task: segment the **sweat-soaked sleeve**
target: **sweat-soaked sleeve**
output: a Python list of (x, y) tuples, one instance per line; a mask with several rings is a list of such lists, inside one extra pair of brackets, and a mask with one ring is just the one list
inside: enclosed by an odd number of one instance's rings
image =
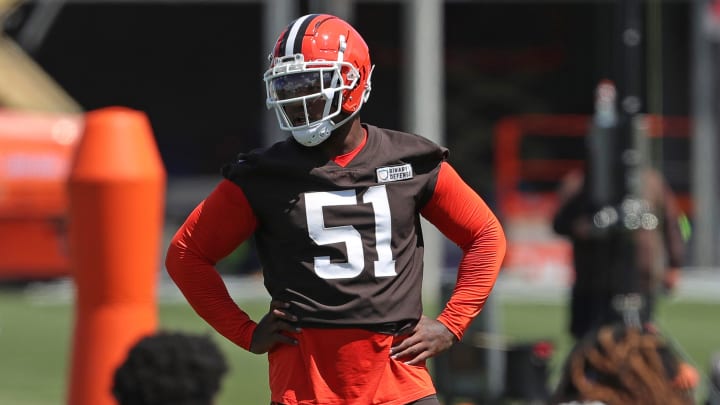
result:
[(421, 214), (447, 237), (462, 249), (463, 254), (458, 268), (456, 286), (444, 309), (437, 318), (443, 324), (460, 340), (470, 323), (481, 311), (496, 281), (506, 250), (506, 241), (503, 229), (496, 217), (479, 195), (467, 185), (447, 162), (443, 162), (441, 166), (433, 195), (427, 205), (422, 209)]
[(256, 323), (241, 309), (235, 304), (215, 266), (218, 261), (228, 255), (254, 232), (257, 225), (257, 221), (243, 192), (238, 186), (227, 180), (223, 180), (204, 201), (196, 207), (173, 237), (167, 252), (165, 264), (169, 274), (194, 310), (209, 324), (222, 335), (242, 348), (249, 349)]

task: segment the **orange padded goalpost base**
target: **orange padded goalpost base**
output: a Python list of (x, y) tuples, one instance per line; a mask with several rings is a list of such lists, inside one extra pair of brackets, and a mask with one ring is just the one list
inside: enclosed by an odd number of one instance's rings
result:
[(73, 278), (76, 290), (75, 305), (75, 320), (67, 401), (70, 405), (116, 405), (111, 393), (113, 373), (131, 346), (143, 336), (155, 332), (158, 324), (156, 294), (163, 220), (166, 175), (148, 119), (144, 113), (121, 107), (111, 107), (90, 112), (86, 116), (85, 129), (74, 159), (69, 178), (69, 236)]

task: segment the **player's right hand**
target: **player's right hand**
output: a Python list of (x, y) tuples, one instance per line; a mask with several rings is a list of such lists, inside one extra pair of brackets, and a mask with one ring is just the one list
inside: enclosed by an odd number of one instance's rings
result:
[(288, 311), (290, 304), (286, 302), (276, 300), (272, 300), (270, 306), (269, 312), (260, 320), (253, 334), (249, 351), (256, 354), (266, 353), (271, 350), (276, 344), (285, 344), (296, 345), (297, 341), (288, 334), (299, 333), (301, 330), (293, 324), (298, 320), (297, 316)]

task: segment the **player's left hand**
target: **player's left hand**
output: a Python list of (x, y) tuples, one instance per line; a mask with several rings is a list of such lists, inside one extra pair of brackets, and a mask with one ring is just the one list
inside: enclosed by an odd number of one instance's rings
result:
[(409, 336), (397, 345), (391, 348), (390, 354), (392, 358), (404, 359), (406, 364), (413, 365), (420, 364), (429, 358), (434, 356), (450, 348), (457, 340), (454, 334), (448, 330), (446, 326), (436, 320), (423, 315)]
[(276, 345), (281, 344), (298, 345), (297, 341), (290, 334), (295, 333), (299, 333), (300, 329), (295, 324), (298, 320), (297, 316), (290, 312), (290, 303), (277, 300), (272, 300), (270, 306), (269, 312), (261, 319), (254, 331), (251, 340), (249, 351), (256, 354), (263, 354), (273, 349)]

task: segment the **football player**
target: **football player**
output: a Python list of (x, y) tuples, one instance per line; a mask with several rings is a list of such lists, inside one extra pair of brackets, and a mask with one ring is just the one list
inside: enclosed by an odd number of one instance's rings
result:
[[(344, 20), (328, 14), (310, 14), (291, 22), (279, 37), (272, 52), (270, 65), (264, 76), (268, 107), (275, 111), (280, 127), (293, 135), (267, 148), (241, 155), (236, 162), (223, 168), (224, 177), (211, 194), (193, 211), (171, 241), (166, 260), (167, 270), (196, 312), (225, 337), (248, 351), (268, 355), (271, 401), (276, 404), (440, 404), (425, 362), (461, 339), (470, 322), (478, 315), (495, 283), (506, 248), (502, 227), (485, 202), (465, 183), (447, 161), (449, 151), (423, 137), (362, 123), (358, 113), (370, 95), (373, 68), (365, 40)], [(423, 245), (421, 215), (463, 250), (453, 294), (437, 318), (423, 315), (422, 301)], [(252, 235), (255, 239), (266, 288), (272, 298), (268, 313), (257, 322), (235, 304), (214, 265)]]

